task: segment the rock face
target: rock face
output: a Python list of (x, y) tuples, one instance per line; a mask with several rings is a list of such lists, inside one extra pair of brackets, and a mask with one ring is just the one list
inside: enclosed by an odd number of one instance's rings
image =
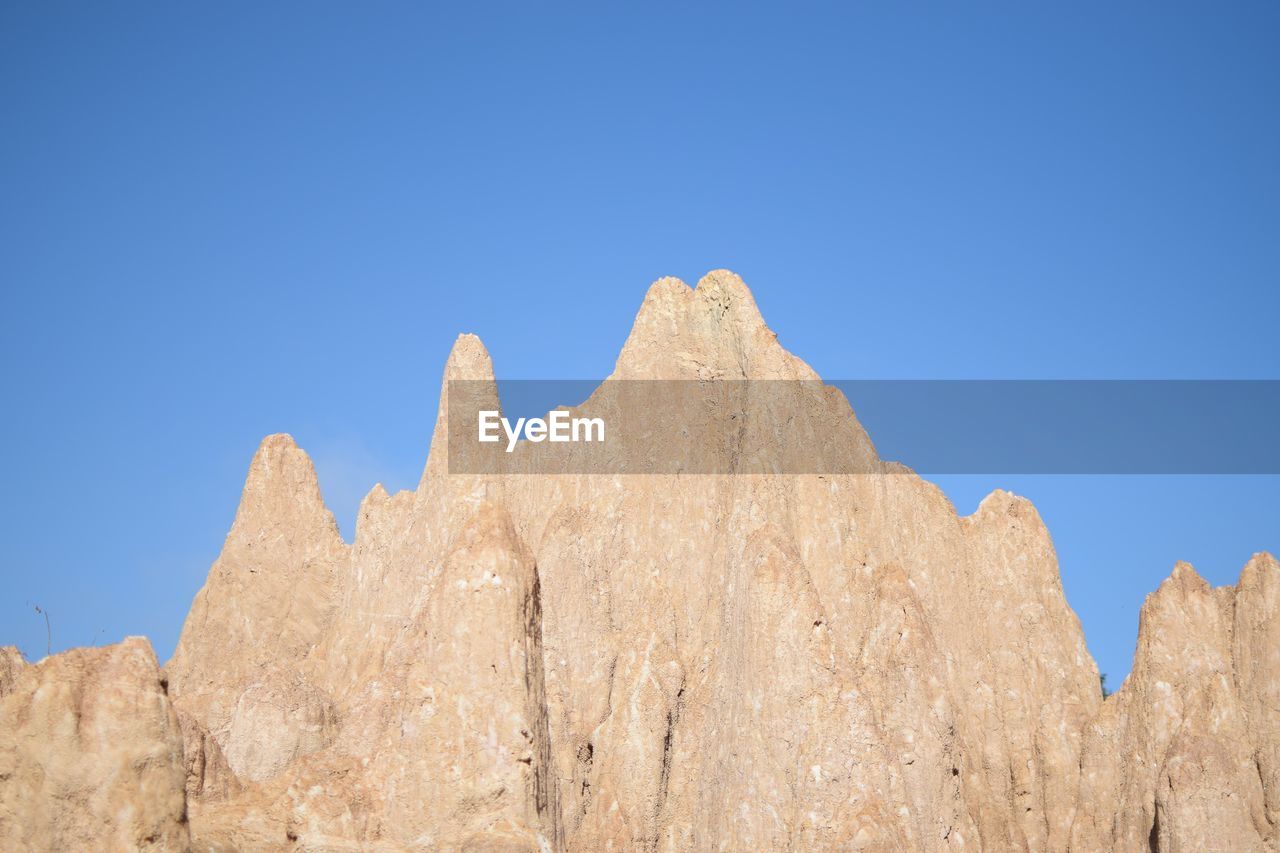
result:
[(1236, 587), (1213, 589), (1183, 562), (1144, 604), (1133, 673), (1088, 728), (1082, 760), (1081, 802), (1091, 805), (1076, 823), (1072, 845), (1081, 849), (1143, 849), (1176, 851), (1280, 849), (1277, 760), (1280, 743), (1280, 567), (1270, 555), (1258, 554), (1247, 564)]
[[(961, 518), (938, 488), (881, 459), (844, 399), (777, 343), (738, 277), (715, 271), (693, 289), (672, 278), (653, 284), (611, 377), (618, 380), (794, 380), (808, 419), (796, 425), (800, 443), (822, 434), (830, 454), (856, 459), (863, 474), (507, 475), (449, 473), (448, 382), (419, 488), (390, 496), (378, 485), (362, 503), (354, 543), (344, 544), (323, 502), (310, 461), (288, 436), (269, 436), (253, 460), (232, 532), (188, 618), (168, 673), (183, 749), (194, 848), (203, 850), (405, 850), (1280, 850), (1280, 566), (1263, 554), (1248, 564), (1237, 587), (1213, 590), (1182, 565), (1145, 605), (1135, 670), (1120, 691), (1105, 702), (1077, 619), (1065, 601), (1051, 538), (1031, 503), (1005, 492), (992, 493), (972, 516)], [(492, 382), (493, 366), (480, 340), (464, 334), (453, 348), (444, 378)], [(736, 470), (783, 437), (749, 423), (716, 451)], [(26, 676), (0, 656), (0, 697)], [(710, 407), (707, 424), (721, 432), (732, 413)]]
[(182, 737), (152, 649), (144, 638), (131, 638), (115, 646), (74, 650), (26, 665), (14, 649), (0, 649), (0, 848), (7, 850), (182, 850), (190, 844), (184, 797), (185, 772), (182, 761)]

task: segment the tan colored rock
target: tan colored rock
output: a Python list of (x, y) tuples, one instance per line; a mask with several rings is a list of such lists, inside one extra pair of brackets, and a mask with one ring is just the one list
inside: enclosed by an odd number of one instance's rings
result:
[(1235, 591), (1232, 624), (1232, 656), (1235, 687), (1239, 694), (1254, 761), (1263, 791), (1263, 814), (1251, 813), (1253, 821), (1265, 843), (1273, 850), (1280, 849), (1280, 565), (1271, 554), (1258, 553), (1245, 566)]
[(298, 758), (329, 746), (335, 738), (338, 726), (336, 711), (327, 695), (290, 671), (268, 672), (241, 694), (232, 715), (225, 756), (228, 765), (238, 778), (251, 781), (262, 781), (274, 777)]
[(320, 639), (332, 615), (340, 575), (346, 570), (349, 554), (330, 511), (325, 507), (312, 463), (287, 434), (266, 437), (251, 463), (240, 506), (222, 553), (193, 604), (176, 651), (166, 668), (189, 746), (200, 749), (200, 760), (188, 756), (188, 764), (216, 770), (217, 784), (195, 786), (205, 797), (219, 796), (234, 788), (237, 776), (256, 781), (272, 776), (301, 754), (329, 745), (335, 724), (330, 699), (304, 677), (306, 656)]
[(272, 773), (225, 802), (215, 802), (195, 813), (200, 844), (229, 849), (299, 845), (304, 849), (327, 849), (357, 841), (399, 849), (559, 849), (561, 845), (557, 791), (551, 775), (541, 633), (542, 616), (536, 568), (503, 511), (490, 504), (481, 504), (462, 526), (429, 589), (419, 595), (405, 624), (400, 627), (380, 674), (385, 700), (351, 705), (343, 719), (361, 749), (353, 753), (341, 745), (303, 757), (285, 773)]
[(1088, 728), (1079, 801), (1081, 816), (1074, 828), (1071, 847), (1082, 850), (1239, 851), (1276, 850), (1280, 845), (1274, 814), (1276, 731), (1280, 708), (1275, 704), (1280, 572), (1273, 557), (1260, 553), (1246, 566), (1238, 586), (1213, 589), (1185, 562), (1144, 603), (1134, 670)]
[(143, 850), (186, 850), (189, 840), (184, 803), (182, 737), (153, 652), (145, 638), (130, 638), (117, 645), (73, 650), (14, 668), (14, 654), (0, 655), (9, 668), (0, 671), (0, 848), (7, 850), (112, 851)]
[(230, 767), (218, 744), (198, 722), (188, 714), (180, 712), (177, 715), (183, 739), (184, 770), (186, 775), (186, 795), (189, 801), (208, 799), (221, 799), (239, 792), (242, 785)]
[(0, 700), (11, 692), (15, 683), (19, 672), (26, 666), (26, 662), (20, 651), (14, 646), (0, 647)]
[[(190, 614), (170, 672), (186, 744), (193, 834), (199, 849), (757, 850), (762, 849), (948, 850), (1277, 849), (1280, 570), (1268, 556), (1254, 558), (1236, 589), (1211, 590), (1183, 568), (1147, 602), (1134, 675), (1104, 704), (1079, 622), (1065, 601), (1050, 536), (1029, 501), (998, 491), (963, 519), (936, 487), (881, 459), (844, 399), (777, 343), (738, 277), (718, 270), (692, 288), (673, 278), (652, 285), (611, 379), (793, 380), (782, 397), (700, 397), (688, 422), (674, 425), (632, 414), (649, 444), (725, 474), (460, 474), (449, 454), (450, 379), (478, 382), (454, 406), (496, 403), (491, 360), (477, 337), (460, 336), (450, 357), (428, 461), (417, 490), (390, 495), (378, 485), (361, 505), (354, 544), (341, 543), (305, 455), (287, 437), (271, 436), (255, 456), (234, 528)], [(777, 451), (827, 463), (851, 458), (858, 473), (775, 475), (752, 466)], [(578, 409), (619, 414), (623, 397), (601, 391)], [(522, 451), (512, 455), (510, 473), (531, 462)], [(640, 441), (622, 453), (652, 452)]]

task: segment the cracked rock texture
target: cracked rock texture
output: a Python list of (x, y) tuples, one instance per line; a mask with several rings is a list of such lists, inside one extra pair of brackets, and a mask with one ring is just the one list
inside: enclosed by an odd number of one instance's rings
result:
[(27, 665), (14, 648), (0, 649), (0, 850), (182, 850), (190, 844), (185, 805), (182, 736), (151, 645), (144, 638), (130, 638), (117, 645), (73, 650)]
[[(798, 421), (786, 435), (747, 422), (718, 453), (749, 463), (757, 449), (792, 440), (803, 453), (820, 434), (824, 453), (857, 460), (860, 475), (449, 474), (448, 384), (419, 488), (391, 495), (377, 485), (361, 505), (354, 542), (342, 542), (307, 456), (287, 435), (268, 436), (253, 459), (238, 515), (167, 667), (174, 710), (158, 733), (181, 748), (193, 847), (200, 850), (1082, 850), (1280, 850), (1280, 568), (1268, 554), (1253, 558), (1235, 588), (1212, 589), (1183, 564), (1145, 603), (1133, 675), (1105, 702), (1078, 620), (1065, 601), (1050, 535), (1029, 501), (997, 491), (962, 518), (937, 488), (878, 455), (846, 401), (778, 343), (737, 276), (717, 270), (692, 287), (668, 278), (650, 287), (611, 379), (798, 380)], [(492, 381), (493, 367), (480, 340), (465, 334), (456, 341), (444, 378)], [(5, 780), (6, 831), (55, 820)], [(0, 691), (7, 714), (31, 668), (0, 654)], [(91, 788), (143, 780), (86, 773), (82, 824), (95, 814)], [(708, 435), (724, 435), (727, 411), (708, 411)], [(175, 829), (155, 842), (179, 849), (186, 836)]]

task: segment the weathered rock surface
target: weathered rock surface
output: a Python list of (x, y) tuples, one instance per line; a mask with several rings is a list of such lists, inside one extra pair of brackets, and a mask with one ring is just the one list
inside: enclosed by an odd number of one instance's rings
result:
[(184, 797), (185, 772), (182, 761), (182, 737), (153, 652), (145, 638), (130, 638), (115, 646), (77, 649), (26, 665), (13, 649), (0, 650), (0, 849), (41, 851), (66, 850), (184, 850), (190, 843)]
[(340, 573), (346, 569), (350, 553), (322, 499), (312, 462), (287, 435), (267, 437), (251, 463), (240, 507), (221, 554), (190, 612), (177, 651), (166, 667), (182, 728), (193, 812), (198, 813), (202, 802), (239, 791), (242, 783), (269, 779), (301, 756), (330, 745), (337, 729), (336, 711), (324, 691), (311, 684), (305, 674), (305, 661), (331, 620)]
[(1258, 554), (1247, 564), (1236, 587), (1212, 588), (1185, 562), (1147, 600), (1142, 610), (1137, 654), (1131, 676), (1088, 727), (1082, 760), (1081, 817), (1076, 823), (1072, 846), (1085, 850), (1256, 851), (1280, 849), (1280, 817), (1277, 813), (1277, 750), (1280, 740), (1280, 567), (1270, 555)]
[[(846, 401), (776, 342), (740, 279), (721, 270), (692, 288), (668, 278), (650, 288), (611, 379), (794, 380), (795, 409), (781, 398), (764, 403), (796, 421), (785, 434), (751, 419), (711, 451), (738, 471), (781, 442), (857, 461), (860, 474), (466, 475), (448, 472), (447, 382), (424, 474), (417, 490), (391, 495), (377, 485), (361, 505), (353, 544), (341, 541), (309, 460), (288, 436), (269, 436), (253, 460), (235, 525), (191, 611), (168, 673), (182, 738), (194, 848), (226, 850), (805, 850), (1280, 850), (1280, 567), (1266, 554), (1251, 560), (1236, 587), (1212, 590), (1183, 565), (1145, 604), (1134, 673), (1106, 702), (1078, 620), (1065, 601), (1050, 535), (1029, 501), (998, 491), (963, 518), (936, 487), (879, 457)], [(492, 381), (493, 364), (477, 337), (461, 336), (445, 368), (445, 379)], [(680, 427), (718, 437), (738, 411), (728, 396)], [(25, 670), (0, 654), (0, 695)], [(652, 423), (666, 452), (689, 451)]]
[[(1104, 704), (1079, 623), (1064, 599), (1050, 536), (1029, 502), (999, 491), (963, 519), (936, 488), (891, 463), (882, 463), (843, 397), (814, 383), (797, 442), (821, 433), (839, 453), (860, 459), (872, 476), (484, 476), (447, 473), (446, 386), (426, 471), (417, 491), (391, 496), (378, 487), (366, 498), (350, 550), (338, 540), (304, 456), (283, 436), (268, 439), (255, 462), (235, 529), (194, 610), (175, 660), (177, 701), (225, 753), (240, 789), (203, 790), (192, 797), (196, 838), (230, 846), (616, 850), (649, 849), (1277, 849), (1277, 568), (1267, 556), (1253, 561), (1237, 590), (1210, 590), (1181, 567), (1147, 605), (1134, 675)], [(672, 278), (651, 287), (612, 379), (818, 379), (808, 366), (781, 348), (737, 277), (717, 271), (692, 289)], [(493, 380), (492, 362), (476, 337), (462, 336), (446, 366), (445, 379)], [(784, 436), (750, 426), (717, 451), (743, 458)], [(218, 649), (249, 635), (256, 639), (247, 661), (221, 662)], [(295, 588), (304, 590), (301, 619), (281, 618)], [(289, 465), (263, 465), (283, 453)]]
[(11, 693), (19, 672), (25, 667), (26, 663), (19, 650), (13, 646), (0, 647), (0, 699)]

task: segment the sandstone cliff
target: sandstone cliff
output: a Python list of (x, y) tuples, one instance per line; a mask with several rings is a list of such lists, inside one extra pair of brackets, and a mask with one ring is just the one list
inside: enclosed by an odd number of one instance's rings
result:
[(189, 844), (184, 795), (181, 735), (153, 651), (145, 638), (130, 638), (115, 646), (77, 649), (27, 665), (13, 648), (0, 649), (0, 850), (182, 850)]
[[(183, 749), (192, 839), (196, 849), (804, 850), (1280, 850), (1280, 567), (1266, 554), (1252, 560), (1235, 588), (1212, 589), (1184, 565), (1146, 602), (1133, 675), (1105, 702), (1077, 619), (1065, 601), (1050, 536), (1030, 502), (1000, 491), (961, 518), (938, 488), (882, 460), (845, 401), (776, 341), (738, 277), (715, 271), (693, 288), (666, 278), (649, 289), (612, 379), (796, 380), (804, 414), (789, 440), (749, 422), (716, 452), (747, 467), (762, 446), (823, 436), (823, 453), (857, 460), (864, 475), (501, 475), (448, 473), (447, 385), (420, 486), (392, 496), (376, 486), (361, 505), (354, 542), (344, 544), (324, 503), (309, 458), (285, 435), (267, 437), (253, 460), (233, 529), (192, 609), (167, 673)], [(492, 381), (493, 366), (480, 340), (464, 334), (453, 348), (444, 378)], [(0, 658), (0, 697), (11, 676)], [(710, 406), (708, 424), (733, 413)]]

